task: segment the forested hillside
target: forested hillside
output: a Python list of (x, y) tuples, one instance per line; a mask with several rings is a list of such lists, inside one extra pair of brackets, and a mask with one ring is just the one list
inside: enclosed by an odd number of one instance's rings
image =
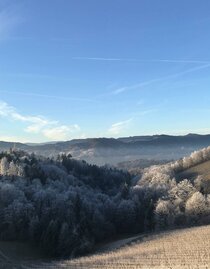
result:
[(62, 155), (55, 159), (40, 158), (21, 151), (13, 151), (13, 152), (1, 154), (0, 169), (1, 178), (0, 179), (0, 240), (14, 240), (29, 241), (44, 250), (47, 254), (55, 256), (72, 256), (84, 253), (92, 249), (95, 243), (113, 235), (119, 232), (127, 231), (131, 224), (134, 228), (135, 206), (128, 198), (131, 178), (129, 174), (114, 169), (106, 168), (99, 168), (93, 165), (89, 165), (83, 161), (75, 161), (70, 156)]
[(47, 254), (56, 257), (71, 257), (91, 251), (96, 243), (120, 234), (135, 233), (195, 224), (210, 223), (209, 215), (210, 211), (210, 183), (201, 176), (189, 179), (180, 179), (177, 175), (186, 169), (210, 159), (210, 147), (177, 161), (144, 169), (143, 174), (136, 186), (132, 185), (132, 179), (129, 173), (107, 167), (98, 167), (94, 165), (90, 165), (83, 161), (76, 161), (69, 155), (62, 154), (55, 158), (48, 158), (40, 157), (20, 151), (4, 152), (0, 154), (0, 240), (25, 241), (37, 246)]

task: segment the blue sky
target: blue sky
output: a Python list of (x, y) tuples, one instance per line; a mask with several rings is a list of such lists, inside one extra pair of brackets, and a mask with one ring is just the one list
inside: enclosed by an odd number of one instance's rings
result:
[(90, 137), (114, 137), (164, 133), (169, 134), (210, 133), (210, 24), (210, 1), (185, 0), (168, 1), (164, 0), (37, 0), (0, 0), (0, 140), (28, 142), (38, 142)]

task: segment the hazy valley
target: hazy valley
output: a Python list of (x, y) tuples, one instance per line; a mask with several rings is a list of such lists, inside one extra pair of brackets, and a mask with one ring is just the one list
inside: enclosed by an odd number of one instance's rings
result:
[(58, 142), (42, 144), (26, 144), (10, 142), (0, 142), (0, 150), (8, 150), (14, 147), (18, 149), (44, 156), (56, 156), (57, 154), (64, 153), (71, 154), (73, 158), (86, 161), (93, 164), (102, 165), (106, 164), (113, 165), (123, 162), (128, 162), (142, 159), (158, 161), (167, 160), (175, 160), (185, 156), (196, 150), (206, 147), (210, 144), (210, 135), (205, 135), (189, 134), (185, 136), (174, 136), (164, 135), (144, 136), (128, 137), (115, 139), (113, 138), (100, 138), (80, 139), (63, 142)]

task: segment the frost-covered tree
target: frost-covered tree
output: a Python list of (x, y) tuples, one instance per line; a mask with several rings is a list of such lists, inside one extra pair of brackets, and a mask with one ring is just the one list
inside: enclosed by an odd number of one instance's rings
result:
[(209, 179), (205, 177), (200, 175), (200, 176), (197, 177), (194, 182), (195, 186), (197, 189), (199, 191), (204, 194), (210, 194), (210, 181)]
[(156, 225), (156, 227), (161, 229), (165, 228), (169, 226), (173, 226), (174, 224), (175, 217), (176, 211), (176, 209), (173, 203), (169, 200), (165, 200), (165, 201), (160, 199), (157, 203), (157, 205), (155, 209)]
[(196, 192), (187, 200), (186, 205), (186, 213), (191, 222), (192, 218), (194, 221), (198, 220), (203, 216), (205, 216), (208, 212), (208, 205), (204, 196), (199, 192)]
[(0, 162), (0, 174), (4, 176), (7, 175), (9, 168), (9, 163), (6, 157), (3, 157)]

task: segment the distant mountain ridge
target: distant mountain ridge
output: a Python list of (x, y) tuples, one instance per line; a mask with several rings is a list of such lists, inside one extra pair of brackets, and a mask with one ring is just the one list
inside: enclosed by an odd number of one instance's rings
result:
[(180, 136), (165, 135), (161, 135), (143, 136), (123, 137), (115, 139), (116, 138), (98, 138), (76, 139), (68, 141), (47, 143), (38, 144), (6, 142), (0, 140), (0, 151), (8, 150), (13, 147), (30, 152), (46, 156), (56, 155), (62, 152), (71, 153), (74, 158), (83, 159), (91, 163), (95, 163), (100, 165), (108, 163), (109, 164), (115, 164), (121, 161), (130, 161), (138, 159), (152, 159), (156, 160), (165, 159), (175, 159), (180, 158), (194, 151), (210, 145), (210, 134), (207, 135), (191, 134)]

